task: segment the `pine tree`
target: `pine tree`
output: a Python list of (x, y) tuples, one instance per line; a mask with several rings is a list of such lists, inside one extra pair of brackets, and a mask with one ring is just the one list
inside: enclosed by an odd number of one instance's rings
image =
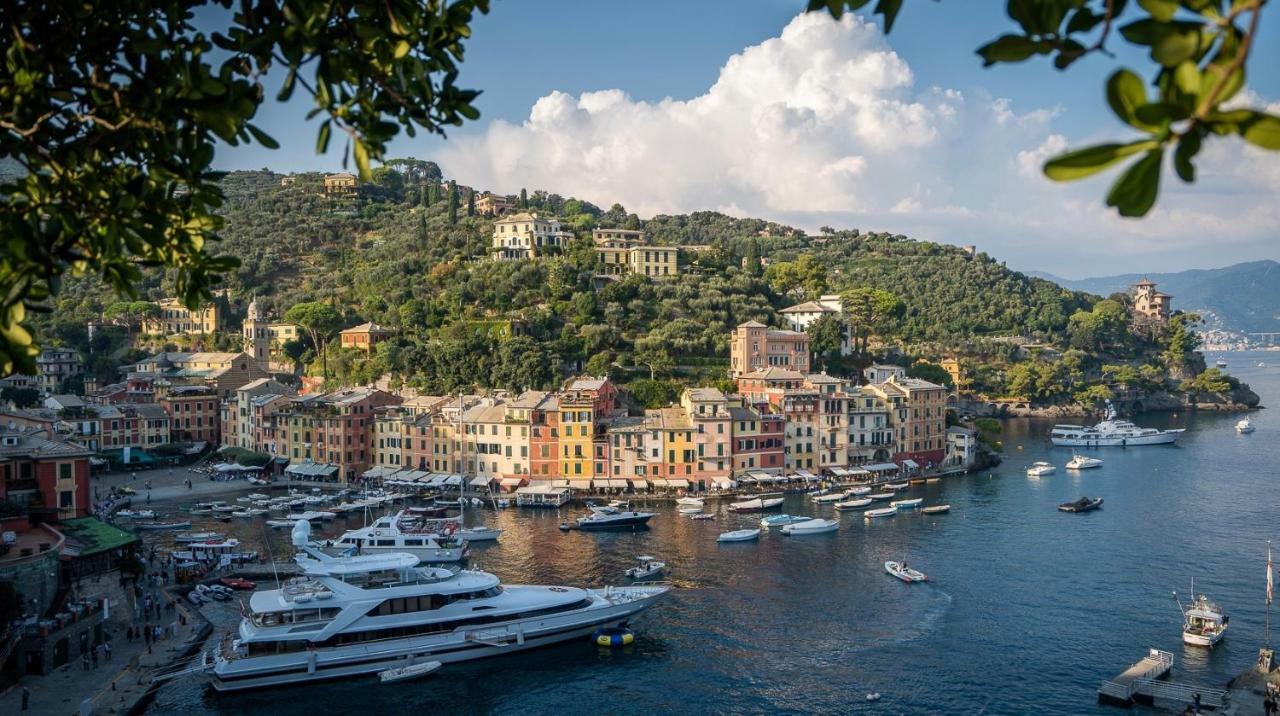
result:
[(522, 188), (520, 192), (519, 199), (519, 209), (528, 209), (529, 207), (528, 196), (526, 188)]
[(456, 225), (458, 217), (459, 198), (456, 181), (452, 180), (449, 183), (449, 197), (448, 212), (449, 224)]

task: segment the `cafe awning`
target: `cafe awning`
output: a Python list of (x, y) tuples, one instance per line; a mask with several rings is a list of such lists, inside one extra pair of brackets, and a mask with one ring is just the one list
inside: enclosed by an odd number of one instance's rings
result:
[(574, 490), (589, 491), (592, 485), (592, 480), (569, 480), (569, 487)]
[(913, 460), (907, 459), (901, 464), (905, 467), (909, 469), (919, 469), (920, 465)]
[(480, 476), (472, 479), (469, 484), (474, 487), (486, 487), (491, 482), (490, 478)]
[(678, 488), (687, 488), (690, 486), (690, 482), (686, 479), (668, 479), (667, 482), (669, 487)]
[(502, 487), (510, 487), (519, 486), (523, 482), (523, 478), (508, 477), (502, 478), (500, 483)]

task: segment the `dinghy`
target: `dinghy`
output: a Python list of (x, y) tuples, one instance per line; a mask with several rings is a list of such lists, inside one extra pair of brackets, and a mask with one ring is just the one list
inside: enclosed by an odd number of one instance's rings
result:
[(740, 542), (758, 540), (762, 529), (756, 528), (754, 529), (746, 529), (731, 531), (720, 534), (717, 540), (719, 542)]
[(866, 507), (874, 502), (868, 498), (861, 498), (834, 503), (834, 507), (838, 510), (842, 511), (860, 509)]
[(839, 523), (835, 520), (817, 519), (812, 519), (802, 522), (788, 525), (781, 527), (781, 533), (790, 536), (798, 536), (820, 534), (828, 533), (837, 531)]
[(379, 679), (382, 684), (399, 682), (427, 675), (441, 668), (443, 662), (435, 661), (421, 663), (379, 671)]
[(871, 519), (885, 517), (896, 515), (898, 511), (896, 507), (890, 507), (884, 508), (864, 511), (864, 518)]
[(923, 573), (919, 571), (908, 567), (905, 562), (900, 563), (895, 561), (885, 561), (885, 568), (888, 573), (901, 580), (910, 583), (927, 581), (928, 577)]

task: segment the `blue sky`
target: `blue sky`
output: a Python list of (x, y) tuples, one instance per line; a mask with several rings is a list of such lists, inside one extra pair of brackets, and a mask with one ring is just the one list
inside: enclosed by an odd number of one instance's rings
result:
[[(1107, 109), (1101, 90), (1106, 76), (1120, 63), (1146, 69), (1142, 56), (1090, 57), (1063, 74), (1042, 61), (984, 69), (972, 50), (1011, 26), (999, 1), (908, 2), (888, 39), (848, 22), (832, 31), (792, 23), (804, 2), (777, 0), (616, 2), (496, 0), (489, 15), (477, 18), (461, 75), (463, 85), (482, 89), (480, 122), (450, 131), (449, 140), (421, 137), (394, 143), (390, 155), (436, 159), (461, 182), (511, 193), (524, 186), (574, 194), (606, 206), (617, 201), (645, 215), (705, 208), (786, 221), (811, 229), (823, 224), (890, 230), (952, 243), (979, 243), (1017, 267), (1078, 276), (1101, 271), (1097, 261), (1079, 259), (1076, 245), (1090, 246), (1090, 237), (1116, 232), (1121, 238), (1098, 242), (1093, 249), (1111, 252), (1115, 270), (1173, 270), (1257, 258), (1279, 258), (1270, 215), (1255, 216), (1238, 238), (1207, 252), (1193, 234), (1213, 222), (1190, 223), (1173, 211), (1140, 227), (1115, 221), (1099, 210), (1107, 180), (1064, 189), (1030, 176), (1031, 161), (1063, 146), (1128, 136)], [(337, 169), (342, 151), (314, 155), (314, 129), (304, 123), (305, 100), (297, 98), (288, 105), (264, 105), (257, 122), (283, 144), (276, 152), (253, 146), (219, 150), (220, 168)], [(728, 148), (701, 158), (696, 166), (668, 176), (660, 154), (665, 148), (706, 143), (683, 125), (690, 120), (725, 123), (718, 135), (743, 130), (742, 152), (760, 149), (761, 161), (738, 160)], [(1200, 216), (1216, 208), (1205, 196), (1227, 197), (1236, 203), (1223, 216), (1238, 216), (1267, 195), (1253, 196), (1240, 177), (1222, 175), (1207, 166), (1208, 180), (1191, 194), (1170, 185), (1162, 201)], [(1280, 12), (1265, 17), (1253, 66), (1276, 66)], [(874, 76), (888, 58), (891, 66), (877, 83), (848, 78), (825, 87), (821, 73), (853, 63)], [(1280, 100), (1280, 79), (1273, 74), (1249, 83), (1262, 102)], [(545, 152), (548, 143), (571, 144), (582, 155), (628, 156), (630, 161), (588, 160)], [(1083, 206), (1091, 215), (1059, 230), (1050, 219), (1055, 210), (1075, 211)], [(746, 55), (750, 71), (716, 85), (733, 55)], [(781, 186), (798, 188), (789, 196), (743, 177), (776, 172)], [(759, 137), (716, 112), (752, 115)], [(769, 78), (818, 86), (803, 97)], [(852, 103), (811, 96), (829, 89), (860, 98)], [(840, 180), (811, 186), (806, 177), (833, 171)], [(643, 175), (661, 177), (667, 193), (646, 185)], [(1182, 236), (1153, 245), (1166, 228)], [(862, 109), (887, 103), (890, 108), (879, 115)], [(795, 35), (794, 42), (778, 42), (785, 27)], [(665, 108), (664, 97), (690, 103)], [(824, 162), (821, 155), (834, 153), (844, 162)], [(1220, 157), (1226, 167), (1237, 157)]]

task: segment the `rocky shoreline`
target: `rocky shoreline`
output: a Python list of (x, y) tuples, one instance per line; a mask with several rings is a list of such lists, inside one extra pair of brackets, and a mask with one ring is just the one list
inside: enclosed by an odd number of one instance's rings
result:
[[(1168, 393), (1156, 393), (1125, 401), (1115, 401), (1116, 408), (1123, 416), (1149, 412), (1173, 412), (1196, 411), (1233, 413), (1263, 409), (1259, 397), (1251, 391), (1244, 389), (1229, 395), (1216, 395), (1209, 401), (1190, 401), (1183, 395)], [(1020, 417), (1053, 419), (1070, 418), (1100, 417), (1099, 411), (1079, 403), (1064, 405), (1039, 405), (1033, 402), (1013, 401), (990, 401), (960, 400), (957, 407), (959, 413), (972, 415), (976, 417), (1009, 418)]]

